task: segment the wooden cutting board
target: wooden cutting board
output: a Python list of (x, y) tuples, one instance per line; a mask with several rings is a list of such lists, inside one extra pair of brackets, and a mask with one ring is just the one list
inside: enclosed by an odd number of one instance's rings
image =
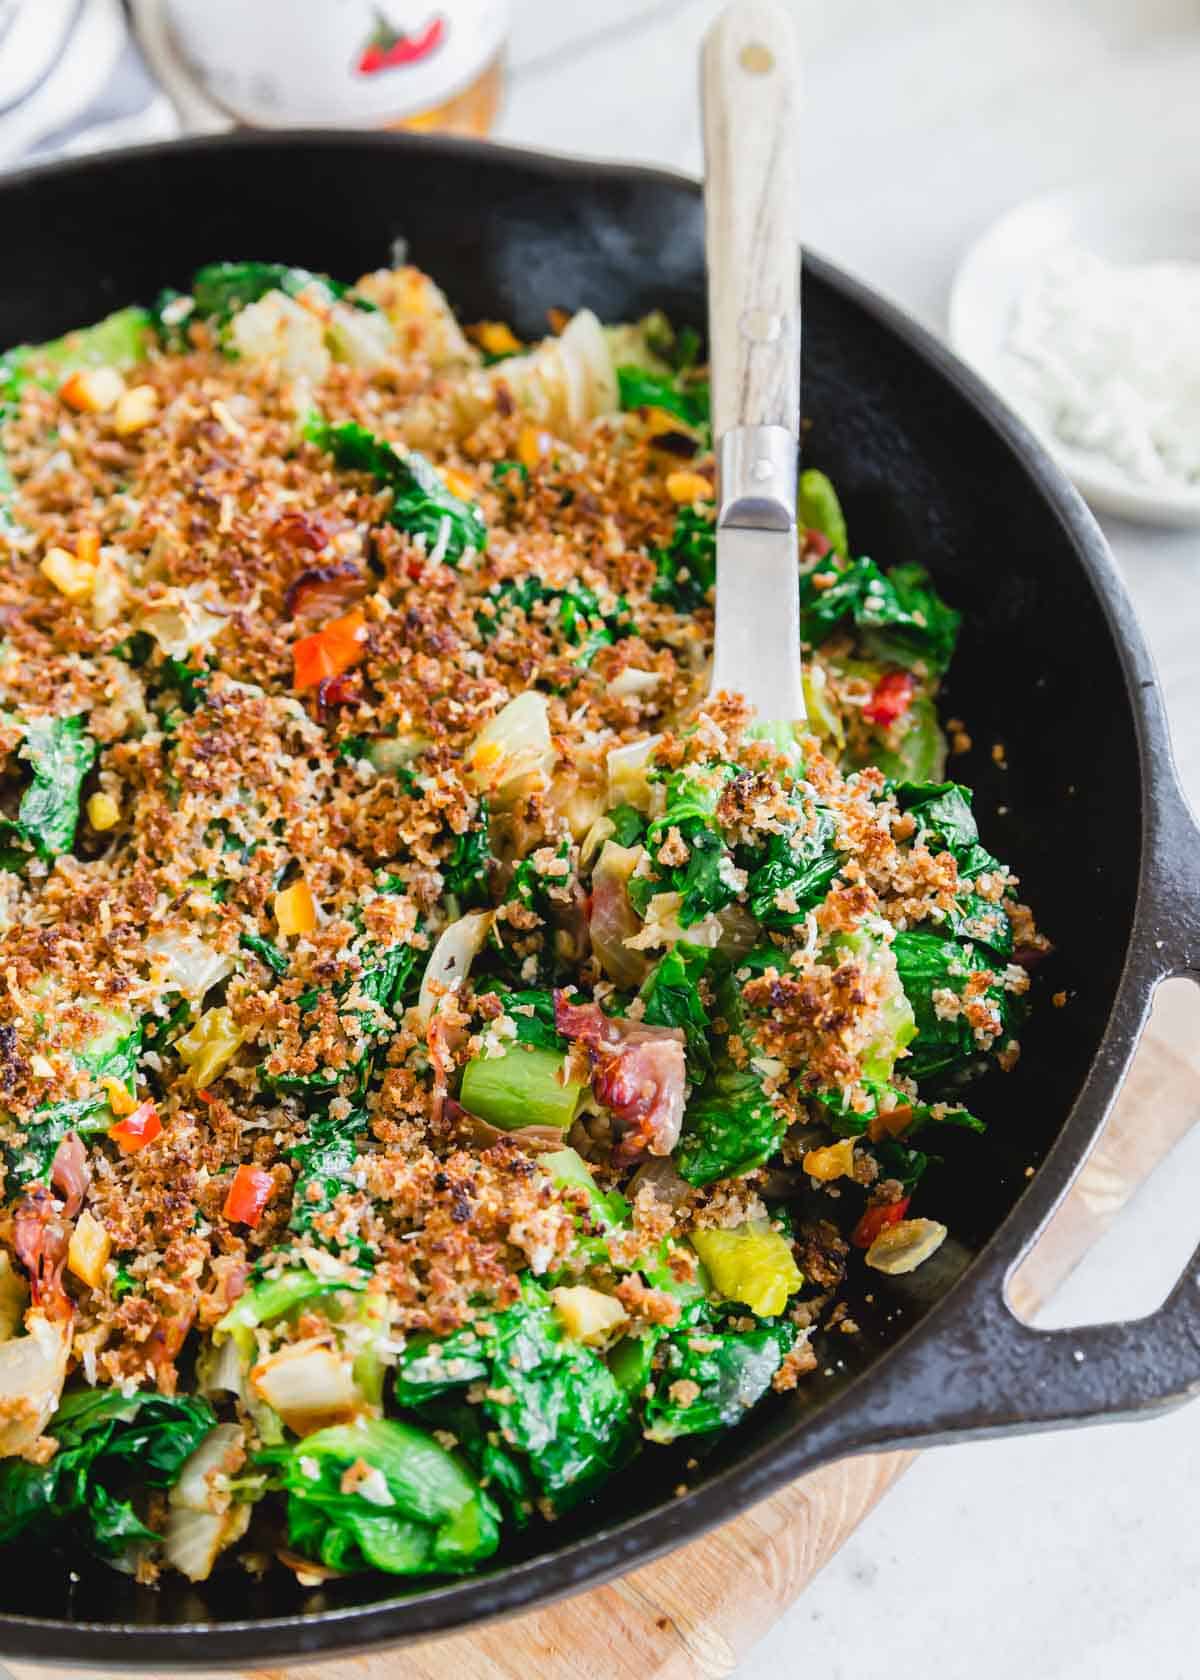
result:
[[(334, 1660), (300, 1668), (247, 1671), (247, 1680), (359, 1680), (542, 1680), (722, 1680), (830, 1559), (916, 1455), (899, 1452), (853, 1458), (818, 1470), (718, 1530), (623, 1579), (513, 1621), (386, 1654)], [(1150, 1027), (1106, 1132), (1069, 1196), (1014, 1279), (1013, 1301), (1027, 1315), (1061, 1283), (1141, 1183), (1200, 1117), (1200, 1037), (1195, 990), (1180, 984), (1163, 989)], [(8, 1670), (20, 1680), (80, 1680), (80, 1672), (17, 1663)]]

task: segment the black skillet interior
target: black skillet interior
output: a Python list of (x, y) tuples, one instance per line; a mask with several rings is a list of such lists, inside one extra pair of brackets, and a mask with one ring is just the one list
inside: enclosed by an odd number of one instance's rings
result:
[[(1139, 854), (1141, 774), (1129, 697), (1109, 624), (1076, 543), (993, 424), (825, 265), (810, 262), (804, 282), (804, 404), (807, 460), (828, 470), (843, 493), (855, 547), (885, 564), (920, 559), (967, 616), (946, 694), (947, 711), (965, 720), (975, 745), (951, 772), (975, 787), (984, 841), (1015, 866), (1059, 951), (1039, 980), (1040, 999), (1016, 1073), (975, 1087), (971, 1104), (991, 1122), (987, 1138), (958, 1142), (922, 1188), (919, 1208), (951, 1224), (963, 1264), (996, 1229), (1056, 1135), (1100, 1045), (1131, 927)], [(46, 337), (187, 278), (200, 263), (220, 257), (278, 258), (348, 277), (389, 262), (395, 239), (441, 282), (464, 318), (503, 317), (528, 337), (544, 332), (547, 308), (591, 306), (604, 320), (630, 319), (654, 307), (702, 327), (704, 302), (701, 206), (693, 187), (653, 174), (572, 166), (528, 156), (377, 138), (258, 137), (122, 155), (19, 178), (0, 187), (0, 344)], [(151, 1594), (83, 1558), (4, 1570), (0, 1614), (155, 1626), (279, 1615), (393, 1599), (396, 1582), (365, 1578), (307, 1598), (278, 1570), (258, 1585), (236, 1568), (199, 1589), (177, 1582)], [(865, 1370), (921, 1309), (913, 1300), (884, 1299), (875, 1278), (876, 1308), (858, 1302), (863, 1338), (838, 1337), (822, 1358), (832, 1371), (725, 1440), (689, 1479), (702, 1484), (768, 1442), (784, 1450), (813, 1408)], [(655, 1541), (688, 1537), (688, 1504), (671, 1497), (682, 1467), (663, 1453), (567, 1523), (529, 1535), (509, 1558), (548, 1555), (530, 1590), (543, 1594), (579, 1580), (578, 1568), (554, 1574), (555, 1548), (663, 1505)], [(215, 1650), (146, 1648), (140, 1660), (215, 1661)], [(54, 1634), (36, 1642), (39, 1654), (81, 1660), (86, 1653)], [(488, 1612), (487, 1597), (463, 1598), (445, 1620)], [(262, 1651), (253, 1634), (224, 1660)], [(310, 1623), (309, 1646), (340, 1641)], [(1070, 1009), (1050, 1009), (1049, 992), (1069, 991)], [(108, 1647), (108, 1660), (138, 1660), (132, 1648)]]

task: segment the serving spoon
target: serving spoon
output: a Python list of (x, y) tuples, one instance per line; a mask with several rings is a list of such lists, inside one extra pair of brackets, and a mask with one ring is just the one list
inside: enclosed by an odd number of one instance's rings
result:
[(715, 637), (712, 689), (742, 692), (757, 712), (758, 727), (799, 722), (806, 717), (801, 673), (796, 501), (800, 374), (800, 264), (796, 156), (799, 80), (797, 45), (790, 15), (778, 0), (734, 0), (705, 37), (702, 64), (711, 408), (718, 477)]

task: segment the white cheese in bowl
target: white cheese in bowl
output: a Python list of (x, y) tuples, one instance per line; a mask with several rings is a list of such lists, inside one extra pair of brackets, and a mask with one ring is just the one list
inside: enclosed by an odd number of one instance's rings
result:
[(1114, 265), (1079, 247), (1062, 246), (1046, 251), (1018, 296), (1004, 352), (1010, 375), (1032, 417), (1070, 449), (1106, 461), (1137, 483), (1165, 490), (1200, 488), (1200, 263), (1164, 260), (1142, 265)]

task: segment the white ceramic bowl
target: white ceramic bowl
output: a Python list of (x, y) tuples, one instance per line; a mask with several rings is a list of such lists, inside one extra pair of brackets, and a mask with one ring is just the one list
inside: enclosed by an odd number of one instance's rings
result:
[(1174, 526), (1200, 524), (1200, 488), (1171, 491), (1141, 483), (1099, 458), (1077, 452), (1057, 438), (1031, 408), (1003, 354), (1016, 301), (1046, 250), (1066, 244), (1083, 247), (1106, 261), (1135, 265), (1168, 258), (1200, 263), (1200, 177), (1192, 169), (1190, 181), (1164, 170), (1163, 180), (1143, 178), (1107, 182), (1051, 194), (1025, 202), (996, 221), (968, 251), (957, 272), (950, 299), (950, 337), (955, 349), (1020, 411), (1094, 507), (1143, 521)]

